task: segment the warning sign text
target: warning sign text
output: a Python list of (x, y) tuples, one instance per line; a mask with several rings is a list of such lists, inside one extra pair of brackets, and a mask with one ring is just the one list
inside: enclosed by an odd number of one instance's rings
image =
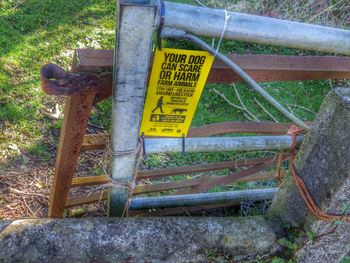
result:
[(153, 66), (145, 104), (141, 128), (141, 133), (150, 136), (163, 136), (180, 137), (187, 134), (190, 125), (205, 83), (213, 61), (213, 56), (206, 52), (202, 51), (195, 51), (171, 49), (162, 49), (161, 51), (157, 50), (155, 54)]

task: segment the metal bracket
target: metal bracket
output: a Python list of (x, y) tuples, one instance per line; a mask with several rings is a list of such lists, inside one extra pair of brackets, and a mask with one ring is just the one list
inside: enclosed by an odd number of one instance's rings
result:
[(146, 158), (146, 154), (145, 139), (144, 132), (142, 132), (141, 138), (140, 138), (142, 146), (142, 156), (145, 161)]
[(183, 157), (186, 153), (185, 149), (186, 151), (185, 146), (185, 136), (186, 135), (182, 134), (182, 153)]

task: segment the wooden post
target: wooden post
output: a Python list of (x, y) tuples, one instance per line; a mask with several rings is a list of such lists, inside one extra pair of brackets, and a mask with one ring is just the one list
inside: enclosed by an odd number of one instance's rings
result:
[[(111, 148), (113, 153), (111, 163), (112, 179), (121, 183), (129, 183), (133, 181), (137, 170), (137, 164), (136, 160), (138, 154), (136, 150), (138, 146), (139, 130), (148, 75), (149, 66), (151, 55), (151, 48), (153, 33), (156, 27), (156, 22), (157, 8), (153, 1), (124, 0), (126, 1), (118, 1), (117, 8), (118, 23), (115, 55), (113, 97), (112, 129)], [(109, 216), (122, 216), (124, 210), (130, 195), (130, 190), (124, 187), (113, 187), (110, 192), (109, 201)]]
[[(324, 212), (331, 214), (349, 214), (350, 194), (350, 124), (350, 89), (342, 88), (336, 88), (327, 96), (316, 118), (315, 124), (306, 135), (295, 162), (296, 169), (316, 203)], [(296, 254), (297, 262), (337, 262), (350, 251), (350, 222), (343, 222), (335, 228), (333, 222), (319, 221), (309, 213), (304, 201), (299, 195), (291, 175), (287, 174), (280, 190), (276, 196), (268, 212), (269, 216), (278, 220), (283, 223), (287, 223), (293, 226), (300, 226), (312, 232), (315, 237), (320, 236), (313, 241), (309, 241)]]

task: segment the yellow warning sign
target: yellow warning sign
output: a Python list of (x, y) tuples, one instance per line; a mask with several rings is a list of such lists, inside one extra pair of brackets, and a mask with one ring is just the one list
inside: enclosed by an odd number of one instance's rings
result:
[(147, 136), (159, 136), (180, 137), (184, 134), (186, 136), (207, 78), (214, 58), (210, 53), (203, 51), (195, 51), (163, 48), (161, 51), (156, 50), (144, 109), (140, 132)]

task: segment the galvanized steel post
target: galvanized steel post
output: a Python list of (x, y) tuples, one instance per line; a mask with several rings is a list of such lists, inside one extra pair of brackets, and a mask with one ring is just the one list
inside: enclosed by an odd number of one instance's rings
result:
[[(111, 167), (112, 179), (123, 184), (133, 181), (136, 171), (136, 165), (139, 129), (143, 106), (144, 97), (147, 83), (153, 33), (156, 27), (156, 16), (157, 6), (155, 2), (151, 0), (126, 0), (117, 2), (117, 30), (115, 54), (114, 69), (113, 100), (112, 127), (111, 149), (112, 153)], [(109, 216), (121, 216), (124, 210), (130, 195), (129, 189), (122, 187), (113, 187), (110, 192), (109, 199)]]
[[(189, 138), (185, 140), (185, 148), (187, 152), (208, 152), (231, 151), (248, 151), (271, 150), (287, 150), (291, 148), (293, 143), (290, 135), (282, 135), (280, 136), (259, 136), (237, 137), (215, 137), (193, 138)], [(145, 153), (159, 153), (182, 152), (182, 138), (166, 138), (150, 139), (145, 139)], [(298, 136), (297, 141), (297, 146), (299, 146), (303, 140), (303, 136)]]
[(214, 192), (193, 194), (179, 195), (164, 196), (148, 197), (140, 197), (132, 198), (130, 205), (130, 210), (150, 209), (157, 208), (164, 208), (177, 207), (190, 206), (210, 204), (222, 204), (226, 203), (237, 204), (247, 201), (257, 201), (270, 200), (274, 197), (278, 190), (278, 188), (267, 188), (265, 189), (244, 190), (238, 191)]

